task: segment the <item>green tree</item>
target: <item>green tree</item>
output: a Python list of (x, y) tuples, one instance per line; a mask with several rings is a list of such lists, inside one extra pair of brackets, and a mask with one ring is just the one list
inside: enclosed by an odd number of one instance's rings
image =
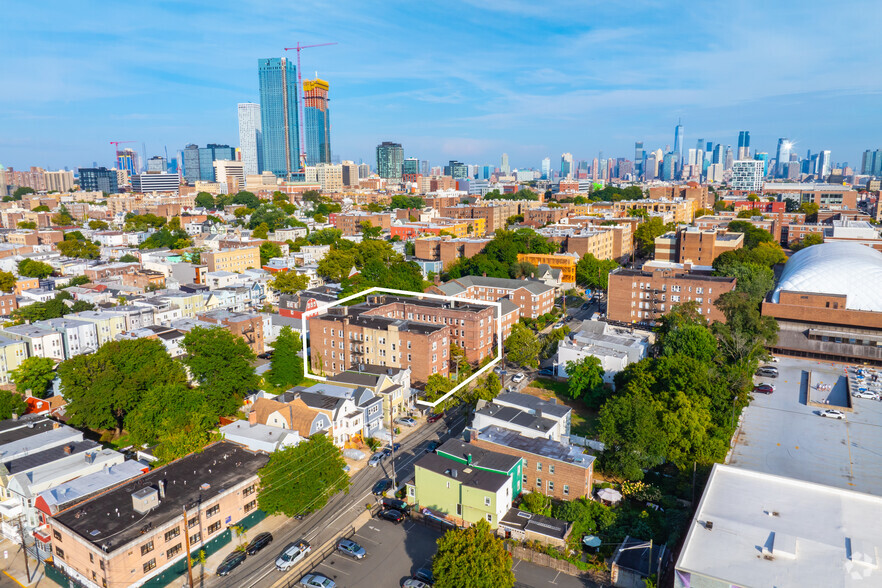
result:
[(383, 231), (382, 227), (378, 226), (373, 226), (370, 221), (362, 221), (360, 224), (361, 232), (364, 239), (377, 239), (382, 235)]
[(342, 491), (348, 492), (350, 481), (348, 474), (343, 469), (346, 464), (340, 449), (334, 445), (326, 434), (318, 433), (306, 441), (271, 454), (269, 462), (258, 473), (260, 480), (258, 503), (261, 510), (271, 514), (283, 514), (289, 517), (308, 514), (323, 508), (331, 496)]
[(210, 193), (204, 192), (199, 192), (195, 198), (194, 202), (197, 207), (209, 209), (215, 209), (215, 199)]
[(17, 223), (17, 228), (22, 229), (29, 229), (33, 230), (37, 228), (37, 226), (36, 222), (30, 221), (21, 221)]
[(253, 211), (249, 220), (249, 228), (255, 229), (264, 223), (267, 227), (267, 231), (274, 231), (285, 226), (288, 218), (285, 212), (273, 204), (262, 204)]
[(524, 367), (538, 367), (538, 357), (541, 345), (535, 334), (529, 328), (517, 322), (513, 326), (510, 334), (504, 343), (507, 359), (512, 362)]
[(527, 492), (522, 495), (520, 508), (529, 512), (549, 517), (551, 517), (552, 507), (552, 502), (550, 497), (540, 492)]
[(813, 222), (817, 220), (817, 215), (821, 207), (817, 204), (812, 202), (805, 202), (800, 205), (798, 211), (806, 215), (806, 221)]
[(717, 342), (711, 331), (705, 326), (697, 324), (687, 324), (673, 329), (664, 336), (664, 343), (662, 347), (662, 353), (667, 356), (680, 355), (693, 358), (702, 362), (708, 363), (715, 358), (717, 347)]
[(281, 248), (277, 243), (269, 241), (261, 244), (259, 249), (260, 253), (260, 262), (262, 266), (268, 264), (270, 259), (283, 256)]
[(600, 359), (589, 355), (575, 361), (566, 362), (566, 370), (568, 377), (568, 394), (575, 399), (581, 399), (586, 406), (596, 409), (604, 402), (607, 396), (603, 380), (604, 371)]
[(796, 251), (815, 245), (822, 244), (824, 240), (822, 235), (817, 233), (811, 233), (806, 235), (801, 240), (796, 243), (791, 245), (792, 250)]
[(244, 339), (221, 327), (209, 328), (194, 327), (183, 339), (183, 347), (187, 355), (184, 361), (193, 377), (198, 383), (205, 396), (209, 406), (215, 415), (222, 416), (234, 414), (241, 405), (241, 401), (248, 392), (257, 388), (259, 380), (251, 363), (257, 358)]
[(596, 289), (607, 290), (609, 273), (621, 266), (615, 260), (600, 260), (590, 253), (586, 253), (579, 261), (576, 265), (576, 280), (579, 284), (589, 288)]
[(775, 282), (774, 271), (767, 265), (751, 262), (739, 262), (735, 261), (727, 262), (723, 259), (714, 272), (718, 275), (736, 277), (736, 291), (745, 293), (750, 297), (759, 301), (763, 299), (767, 293), (773, 289)]
[(606, 447), (602, 457), (602, 464), (605, 472), (632, 480), (639, 480), (643, 478), (643, 470), (661, 464), (666, 454), (669, 442), (668, 432), (659, 425), (658, 418), (661, 408), (658, 402), (653, 400), (648, 392), (640, 390), (615, 395), (605, 402), (599, 413), (598, 425), (599, 437)]
[(89, 228), (93, 230), (105, 230), (109, 228), (109, 224), (107, 222), (99, 220), (91, 220), (88, 224)]
[(744, 247), (748, 249), (754, 249), (761, 243), (774, 243), (774, 238), (770, 232), (754, 225), (746, 221), (731, 221), (727, 227), (728, 232), (738, 232), (744, 234)]
[(421, 209), (425, 207), (425, 202), (421, 197), (417, 196), (396, 195), (391, 198), (389, 209), (391, 210), (398, 209)]
[(510, 266), (510, 276), (514, 279), (519, 279), (523, 277), (534, 278), (538, 272), (538, 268), (532, 263), (525, 261), (521, 261), (515, 263)]
[(119, 260), (120, 262), (129, 263), (140, 262), (139, 258), (134, 255), (127, 253), (126, 252)]
[(261, 205), (260, 201), (252, 192), (246, 191), (239, 191), (232, 199), (232, 204), (241, 204), (251, 209), (256, 209)]
[(309, 276), (297, 274), (294, 270), (289, 270), (277, 273), (272, 280), (268, 283), (269, 287), (279, 292), (287, 294), (292, 294), (307, 289), (309, 282)]
[(11, 380), (15, 383), (16, 389), (23, 397), (29, 391), (35, 398), (44, 398), (52, 381), (55, 377), (54, 369), (56, 364), (52, 359), (42, 357), (34, 356), (24, 360), (17, 368), (10, 373)]
[(327, 217), (320, 213), (317, 213), (313, 215), (313, 220), (317, 223), (321, 224), (327, 222)]
[(64, 256), (85, 259), (96, 259), (100, 257), (100, 248), (95, 243), (84, 240), (66, 240), (56, 244), (57, 250)]
[(428, 378), (424, 389), (427, 401), (431, 402), (435, 401), (454, 388), (455, 384), (449, 379), (440, 374), (431, 374)]
[(634, 233), (635, 239), (639, 253), (644, 256), (649, 256), (654, 253), (655, 241), (656, 238), (676, 228), (675, 223), (664, 223), (662, 219), (658, 217), (653, 217), (648, 220), (638, 225)]
[(311, 232), (307, 238), (311, 244), (320, 245), (334, 245), (342, 236), (342, 231), (338, 229), (327, 228)]
[(26, 412), (28, 407), (22, 396), (15, 392), (4, 390), (0, 390), (0, 420), (5, 420), (11, 418), (13, 414), (20, 416)]
[(284, 386), (288, 387), (298, 385), (304, 378), (304, 367), (301, 355), (302, 348), (301, 335), (288, 326), (283, 326), (273, 345), (274, 350), (271, 360), (271, 367), (266, 376), (267, 380), (276, 386)]
[(130, 231), (145, 231), (151, 228), (159, 228), (166, 224), (166, 219), (162, 217), (152, 214), (143, 214), (139, 215), (132, 213), (126, 214), (125, 225), (125, 230)]
[(51, 222), (57, 226), (67, 226), (74, 225), (75, 221), (71, 215), (66, 207), (62, 204), (59, 208), (59, 212), (51, 217)]
[(23, 259), (18, 264), (18, 272), (21, 276), (38, 278), (42, 279), (47, 277), (52, 274), (54, 270), (51, 265), (41, 262), (29, 259)]
[(514, 586), (515, 578), (512, 568), (512, 557), (505, 549), (503, 542), (491, 529), (487, 522), (482, 519), (478, 523), (467, 528), (447, 531), (437, 542), (439, 548), (433, 558), (433, 572), (436, 588), (510, 588)]
[(25, 186), (17, 187), (12, 196), (14, 200), (21, 200), (24, 195), (36, 193), (33, 188)]
[(252, 232), (252, 237), (256, 239), (267, 239), (269, 231), (269, 226), (265, 223), (261, 223), (254, 228)]
[(4, 271), (0, 271), (0, 292), (10, 292), (14, 290), (17, 279), (13, 273)]
[(57, 371), (65, 397), (68, 401), (67, 414), (71, 425), (96, 429), (115, 429), (117, 434), (121, 432), (127, 415), (139, 405), (146, 391), (156, 386), (166, 384), (180, 384), (187, 380), (180, 363), (170, 358), (161, 341), (150, 339), (108, 341), (93, 354), (76, 356), (59, 364)]

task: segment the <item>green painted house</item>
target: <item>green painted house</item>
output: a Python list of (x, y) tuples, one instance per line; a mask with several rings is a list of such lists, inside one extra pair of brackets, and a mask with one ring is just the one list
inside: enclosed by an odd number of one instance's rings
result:
[(454, 438), (447, 441), (436, 449), (436, 453), (443, 457), (480, 470), (502, 474), (511, 477), (512, 483), (512, 496), (514, 500), (522, 492), (523, 472), (523, 460), (519, 457), (487, 450)]
[(415, 462), (414, 479), (406, 484), (406, 497), (409, 504), (416, 505), (420, 510), (428, 509), (437, 516), (441, 516), (460, 524), (473, 524), (485, 519), (492, 529), (496, 529), (500, 521), (508, 511), (513, 501), (511, 475), (485, 470), (430, 452)]

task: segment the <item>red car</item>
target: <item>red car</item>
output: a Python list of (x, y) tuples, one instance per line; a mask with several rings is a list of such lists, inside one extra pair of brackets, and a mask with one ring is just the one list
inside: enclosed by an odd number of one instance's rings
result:
[(766, 383), (755, 386), (753, 390), (755, 393), (770, 394), (774, 393), (774, 386), (770, 384), (764, 384)]
[(444, 413), (437, 413), (430, 415), (427, 419), (427, 423), (434, 423), (440, 420), (444, 417)]

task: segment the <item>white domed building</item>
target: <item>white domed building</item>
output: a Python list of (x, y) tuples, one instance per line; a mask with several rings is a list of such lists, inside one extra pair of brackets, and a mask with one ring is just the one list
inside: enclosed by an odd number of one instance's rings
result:
[(812, 246), (795, 253), (785, 265), (775, 289), (768, 300), (763, 303), (763, 314), (777, 318), (780, 328), (779, 341), (775, 349), (777, 353), (835, 361), (864, 362), (882, 365), (882, 252), (862, 244), (843, 242), (832, 242)]

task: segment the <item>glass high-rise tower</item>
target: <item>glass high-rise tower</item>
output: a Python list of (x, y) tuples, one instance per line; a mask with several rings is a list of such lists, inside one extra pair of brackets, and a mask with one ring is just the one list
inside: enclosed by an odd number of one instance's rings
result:
[(393, 142), (384, 142), (377, 146), (377, 169), (378, 175), (382, 178), (400, 180), (402, 176), (402, 168), (404, 160), (403, 153), (403, 149), (401, 145)]
[(299, 130), (296, 66), (287, 58), (267, 58), (259, 60), (260, 105), (262, 137), (263, 169), (270, 171), (277, 176), (287, 178), (300, 167)]
[(261, 151), (262, 135), (260, 105), (253, 103), (239, 103), (238, 108), (238, 117), (240, 148), (242, 153), (243, 171), (244, 175), (255, 175), (262, 172), (262, 155)]
[(303, 87), (306, 165), (315, 165), (319, 163), (331, 163), (330, 130), (328, 102), (329, 84), (325, 80), (316, 79), (304, 81)]

